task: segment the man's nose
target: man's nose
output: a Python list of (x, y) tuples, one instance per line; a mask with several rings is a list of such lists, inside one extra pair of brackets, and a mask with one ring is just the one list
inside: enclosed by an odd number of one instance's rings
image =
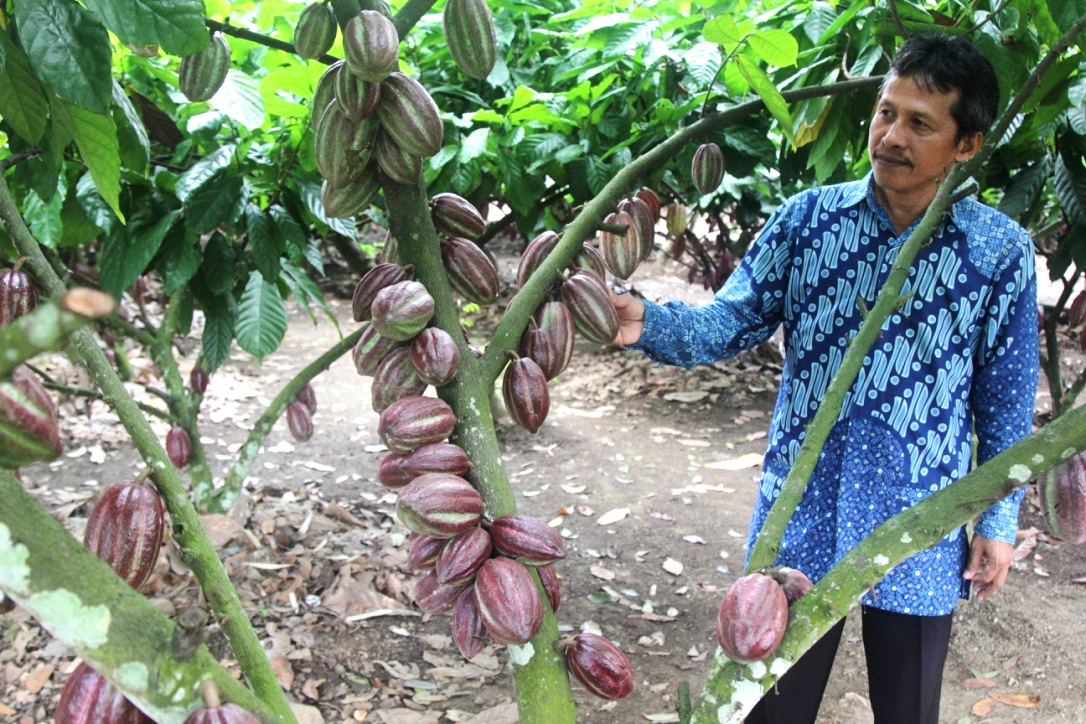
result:
[(901, 119), (895, 119), (889, 123), (884, 132), (882, 140), (883, 145), (894, 147), (901, 146), (904, 140), (903, 131)]

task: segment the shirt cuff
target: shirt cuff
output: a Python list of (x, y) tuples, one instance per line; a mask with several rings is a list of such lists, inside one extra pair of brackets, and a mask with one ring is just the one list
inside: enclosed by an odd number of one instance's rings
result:
[(1024, 487), (996, 503), (991, 508), (981, 515), (974, 530), (976, 534), (989, 539), (1014, 545), (1016, 541), (1018, 526), (1018, 517), (1020, 504), (1025, 492)]

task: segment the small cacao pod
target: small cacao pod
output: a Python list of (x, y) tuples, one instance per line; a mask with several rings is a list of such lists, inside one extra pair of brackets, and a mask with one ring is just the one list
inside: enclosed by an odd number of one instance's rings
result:
[(581, 249), (574, 258), (570, 266), (573, 270), (585, 268), (595, 273), (601, 280), (605, 279), (607, 268), (603, 255), (594, 245), (587, 243), (583, 243)]
[(190, 375), (190, 385), (194, 393), (199, 396), (204, 396), (206, 392), (209, 382), (209, 375), (205, 368), (198, 363), (192, 369)]
[(598, 697), (609, 700), (621, 699), (630, 694), (634, 685), (632, 668), (626, 656), (614, 643), (599, 635), (585, 632), (574, 637), (573, 643), (565, 650), (568, 667), (578, 680), (589, 692)]
[(691, 168), (693, 183), (700, 194), (705, 195), (714, 192), (721, 184), (724, 174), (724, 157), (719, 145), (710, 142), (700, 145), (694, 155)]
[(489, 636), (498, 643), (523, 645), (538, 632), (543, 620), (544, 607), (534, 580), (528, 569), (513, 559), (504, 556), (487, 559), (477, 572), (474, 585), (475, 600), (479, 615)]
[(536, 566), (536, 571), (538, 574), (552, 612), (557, 612), (561, 601), (560, 586), (559, 580), (556, 572), (552, 565)]
[(231, 50), (223, 33), (216, 32), (211, 35), (210, 43), (203, 50), (182, 58), (179, 69), (179, 88), (189, 101), (196, 102), (207, 101), (217, 92), (224, 82), (230, 67)]
[(571, 313), (577, 330), (586, 338), (600, 344), (611, 344), (618, 332), (618, 314), (603, 283), (595, 274), (584, 269), (579, 269), (567, 278), (561, 289), (561, 297)]
[(330, 65), (322, 74), (315, 87), (312, 100), (310, 104), (310, 123), (314, 130), (318, 130), (325, 111), (336, 102), (335, 91), (336, 80), (340, 73), (348, 73), (345, 61), (339, 60)]
[(393, 350), (404, 345), (406, 343), (381, 336), (375, 327), (371, 325), (364, 330), (352, 351), (352, 357), (358, 374), (365, 376), (373, 376), (378, 366), (385, 356)]
[(408, 279), (408, 269), (398, 264), (385, 262), (377, 264), (365, 273), (356, 286), (352, 298), (352, 316), (356, 323), (371, 320), (371, 307), (378, 292), (388, 286)]
[(330, 50), (336, 38), (337, 30), (337, 25), (334, 12), (330, 6), (320, 1), (310, 3), (301, 12), (294, 30), (293, 41), (295, 52), (303, 58), (312, 59), (320, 58)]
[(374, 82), (384, 81), (399, 65), (399, 37), (395, 27), (389, 18), (376, 11), (364, 10), (350, 19), (344, 27), (343, 38), (343, 47), (346, 66), (350, 72), (365, 81)]
[(649, 257), (654, 247), (655, 229), (656, 219), (648, 204), (639, 197), (636, 196), (625, 200), (620, 205), (619, 210), (628, 213), (633, 220), (640, 244), (640, 261), (643, 261)]
[(1056, 537), (1074, 544), (1086, 544), (1086, 453), (1080, 453), (1054, 467), (1039, 481), (1038, 488), (1040, 505), (1045, 515), (1050, 532)]
[(454, 475), (441, 473), (427, 473), (415, 478), (398, 492), (396, 508), (398, 518), (409, 530), (436, 538), (452, 538), (479, 524), (483, 511), (483, 502), (480, 494), (466, 479)]
[(479, 527), (473, 527), (449, 540), (437, 558), (435, 569), (438, 582), (445, 584), (454, 584), (470, 582), (479, 568), (490, 556), (493, 549), (489, 533)]
[(541, 263), (554, 249), (560, 238), (556, 232), (549, 230), (542, 232), (530, 241), (521, 254), (516, 277), (518, 286), (522, 288)]
[(425, 535), (418, 535), (414, 540), (410, 549), (407, 563), (410, 568), (416, 570), (433, 570), (436, 565), (436, 560), (448, 541), (442, 538), (436, 538)]
[(668, 234), (673, 237), (682, 236), (686, 231), (688, 227), (690, 212), (688, 208), (677, 202), (667, 205), (666, 227)]
[(780, 586), (785, 594), (786, 599), (790, 605), (803, 596), (813, 588), (813, 584), (803, 571), (790, 567), (780, 566), (771, 569), (768, 573)]
[(626, 233), (621, 234), (605, 230), (600, 232), (600, 249), (607, 267), (615, 277), (625, 280), (635, 271), (641, 260), (641, 242), (638, 236), (638, 231), (633, 218), (627, 212), (616, 212), (604, 217), (604, 223), (627, 227)]
[(10, 325), (17, 319), (26, 314), (37, 306), (37, 293), (30, 276), (18, 268), (6, 269), (0, 270), (0, 327)]
[(362, 158), (359, 154), (347, 152), (353, 142), (358, 129), (358, 124), (347, 117), (335, 103), (331, 103), (324, 112), (315, 133), (314, 144), (314, 159), (321, 175), (334, 187), (344, 187), (361, 177), (369, 158)]
[(353, 121), (360, 122), (373, 116), (379, 104), (381, 95), (381, 84), (377, 82), (371, 82), (363, 80), (349, 71), (337, 73), (334, 84), (336, 101), (344, 114)]
[(311, 383), (306, 383), (296, 396), (296, 399), (301, 402), (307, 407), (311, 414), (315, 414), (318, 408), (315, 390)]
[(449, 281), (453, 291), (467, 301), (482, 305), (491, 303), (496, 300), (500, 287), (500, 283), (496, 267), (487, 254), (475, 243), (465, 238), (455, 237), (443, 241), (441, 245), (442, 256)]
[(654, 222), (660, 219), (661, 203), (659, 197), (654, 190), (648, 187), (642, 187), (636, 192), (635, 196), (645, 202), (652, 212)]
[(221, 705), (203, 708), (192, 712), (183, 724), (260, 724), (260, 720), (253, 714), (245, 710), (235, 703), (226, 703)]
[(453, 608), (451, 629), (453, 640), (464, 657), (470, 659), (476, 656), (485, 649), (488, 637), (485, 626), (479, 614), (475, 599), (474, 587), (469, 586), (461, 592)]
[(520, 357), (511, 362), (505, 373), (502, 386), (504, 403), (515, 423), (534, 434), (540, 428), (549, 412), (550, 401), (546, 375), (535, 361), (527, 357)]
[(53, 460), (59, 456), (62, 450), (57, 413), (53, 400), (37, 376), (25, 365), (18, 365), (12, 371), (9, 378), (0, 380), (0, 468), (19, 468), (36, 462)]
[(473, 241), (477, 239), (486, 231), (487, 223), (477, 208), (466, 199), (454, 193), (445, 192), (436, 195), (430, 199), (429, 206), (432, 220), (437, 231), (449, 237), (462, 237)]
[(739, 663), (748, 664), (763, 660), (771, 655), (780, 643), (786, 631), (788, 616), (788, 601), (780, 585), (770, 576), (756, 572), (742, 577), (732, 584), (724, 596), (718, 612), (716, 632), (718, 642), (728, 658)]
[(470, 583), (450, 584), (443, 584), (438, 582), (435, 570), (430, 570), (416, 581), (414, 595), (416, 604), (426, 613), (437, 614), (452, 608), (463, 591), (470, 587)]
[(187, 431), (183, 428), (179, 426), (174, 426), (168, 432), (166, 438), (166, 450), (171, 461), (174, 466), (179, 469), (185, 468), (190, 463), (192, 452), (192, 444), (191, 439)]
[(566, 551), (563, 542), (555, 530), (542, 520), (525, 514), (515, 514), (498, 517), (490, 526), (490, 539), (495, 550), (502, 555), (517, 559), (526, 565), (545, 566), (565, 557)]
[(559, 362), (554, 374), (555, 377), (563, 371), (571, 361), (574, 349), (575, 335), (575, 324), (569, 308), (562, 301), (550, 301), (542, 303), (534, 314), (534, 318), (540, 330), (547, 332), (551, 337), (554, 344)]
[(381, 335), (399, 341), (406, 341), (413, 338), (426, 327), (433, 315), (435, 306), (435, 301), (420, 281), (406, 280), (385, 287), (378, 291), (371, 306), (372, 324)]
[(447, 47), (456, 65), (464, 74), (477, 79), (485, 79), (490, 73), (496, 63), (497, 51), (497, 39), (493, 18), (486, 0), (447, 0), (443, 16), (443, 25)]
[(66, 681), (53, 717), (55, 724), (153, 724), (153, 720), (141, 711), (99, 673), (84, 662), (80, 663)]
[(410, 346), (403, 346), (395, 349), (388, 353), (377, 367), (371, 387), (371, 403), (374, 411), (380, 413), (396, 400), (406, 397), (420, 395), (425, 391), (427, 383), (421, 379), (410, 361)]
[(378, 481), (387, 488), (394, 489), (399, 489), (405, 486), (416, 476), (411, 474), (403, 468), (403, 464), (408, 454), (391, 452), (384, 456), (379, 464), (377, 473)]
[(518, 347), (518, 351), (521, 356), (533, 360), (539, 366), (547, 380), (553, 379), (561, 370), (560, 366), (563, 360), (559, 356), (559, 351), (555, 340), (550, 333), (544, 330), (530, 326), (523, 334)]
[(296, 441), (305, 442), (312, 438), (313, 431), (313, 425), (312, 416), (307, 406), (300, 402), (295, 400), (288, 404), (286, 414), (289, 432)]
[(396, 182), (407, 185), (417, 185), (422, 178), (423, 160), (421, 156), (411, 154), (397, 144), (383, 128), (377, 131), (374, 148), (374, 154), (378, 168)]
[(164, 507), (156, 491), (150, 485), (128, 482), (114, 484), (106, 488), (89, 513), (83, 541), (86, 548), (110, 565), (113, 570), (131, 586), (137, 589), (147, 581), (158, 558), (164, 527)]
[(326, 179), (322, 182), (321, 191), (321, 202), (326, 218), (347, 218), (355, 216), (365, 211), (370, 205), (380, 188), (379, 175), (375, 166), (371, 163), (358, 178), (344, 186), (340, 187), (335, 186)]
[(378, 435), (391, 451), (409, 453), (425, 445), (440, 442), (451, 434), (456, 424), (456, 417), (451, 407), (439, 398), (419, 396), (403, 398), (394, 402), (380, 414), (378, 422)]
[(417, 477), (425, 473), (434, 472), (451, 474), (463, 477), (473, 468), (472, 464), (463, 448), (452, 443), (444, 442), (439, 442), (422, 446), (410, 453), (402, 463), (403, 470), (412, 477)]
[(447, 384), (455, 377), (460, 361), (460, 350), (449, 333), (437, 327), (429, 327), (421, 331), (410, 344), (410, 361), (422, 380), (437, 387)]
[(442, 146), (444, 129), (439, 110), (433, 99), (418, 80), (399, 72), (392, 72), (382, 84), (381, 99), (377, 112), (382, 127), (401, 149), (414, 156), (427, 157), (434, 155)]

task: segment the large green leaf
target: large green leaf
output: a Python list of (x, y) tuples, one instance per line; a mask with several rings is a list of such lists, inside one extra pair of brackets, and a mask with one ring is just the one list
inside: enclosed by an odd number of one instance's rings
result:
[(211, 105), (249, 130), (257, 129), (265, 122), (265, 103), (258, 82), (250, 76), (231, 67), (223, 84), (211, 100)]
[(157, 215), (152, 212), (142, 213), (133, 217), (127, 227), (116, 227), (103, 243), (99, 259), (100, 280), (103, 289), (119, 298), (127, 287), (141, 274), (145, 272), (152, 259), (156, 256), (167, 234), (181, 212), (176, 210), (163, 215)]
[(205, 322), (202, 337), (202, 354), (205, 366), (209, 372), (213, 372), (227, 360), (234, 337), (235, 321), (237, 314), (237, 305), (231, 294), (217, 296), (205, 301), (203, 307)]
[(265, 279), (278, 279), (280, 272), (280, 258), (281, 251), (276, 242), (273, 223), (264, 212), (254, 205), (250, 204), (246, 209), (246, 222), (249, 247), (253, 255), (253, 264)]
[(63, 233), (63, 225), (61, 217), (61, 210), (64, 199), (64, 193), (54, 193), (51, 200), (48, 204), (44, 203), (36, 193), (29, 193), (23, 208), (23, 216), (36, 240), (44, 246), (55, 249), (60, 245)]
[(1067, 162), (1062, 153), (1057, 160), (1054, 176), (1054, 186), (1056, 194), (1063, 211), (1072, 220), (1081, 223), (1086, 223), (1086, 175), (1083, 171), (1081, 162), (1076, 164)]
[(698, 43), (689, 49), (685, 55), (685, 60), (690, 74), (697, 82), (697, 90), (706, 90), (719, 72), (722, 63), (721, 48), (713, 43)]
[[(1066, 32), (1081, 18), (1086, 15), (1086, 0), (1048, 0), (1047, 3), (1049, 11), (1053, 20), (1059, 28), (1060, 32)], [(1081, 34), (1078, 39), (1082, 40)]]
[(183, 225), (175, 225), (167, 235), (156, 261), (156, 267), (163, 279), (163, 289), (166, 294), (171, 294), (186, 285), (195, 275), (202, 263), (202, 258), (198, 235), (186, 233)]
[(751, 60), (743, 56), (736, 56), (735, 62), (751, 87), (761, 98), (770, 112), (777, 121), (782, 131), (795, 146), (795, 138), (792, 130), (793, 122), (787, 105), (776, 86), (761, 67)]
[(212, 234), (204, 249), (203, 261), (200, 267), (203, 282), (212, 293), (217, 295), (226, 293), (234, 287), (235, 261), (235, 254), (229, 242), (223, 234), (217, 232)]
[(111, 67), (112, 53), (108, 33), (97, 17), (72, 0), (20, 0), (15, 6), (20, 38), (28, 58), (38, 77), (54, 96), (77, 106), (101, 114), (107, 113), (111, 99)]
[(124, 42), (137, 46), (157, 45), (170, 54), (183, 56), (198, 52), (209, 43), (203, 0), (84, 0), (86, 6), (100, 17), (105, 24)]
[(237, 147), (229, 144), (218, 148), (197, 161), (185, 172), (180, 176), (175, 187), (174, 192), (183, 203), (187, 201), (190, 194), (206, 182), (219, 171), (231, 163)]
[(242, 207), (244, 186), (244, 180), (240, 173), (230, 168), (226, 168), (221, 170), (189, 194), (185, 202), (186, 208), (186, 227), (197, 233), (206, 233), (236, 218)]
[(1050, 157), (1046, 155), (1041, 160), (1012, 177), (999, 204), (999, 210), (1011, 217), (1017, 219), (1028, 210), (1043, 191), (1051, 169)]
[(750, 35), (747, 40), (748, 45), (761, 59), (771, 66), (786, 67), (794, 65), (798, 54), (798, 43), (790, 33), (782, 29), (770, 29), (768, 30), (760, 30)]
[(112, 95), (115, 106), (113, 117), (116, 124), (121, 159), (125, 167), (141, 175), (146, 173), (150, 155), (150, 142), (146, 128), (141, 117), (127, 95), (115, 79), (112, 84)]
[(0, 117), (9, 123), (16, 134), (29, 144), (36, 144), (41, 140), (47, 124), (49, 105), (44, 92), (24, 54), (14, 46), (6, 33), (0, 32), (0, 44), (6, 56), (3, 71), (0, 75)]
[(338, 319), (326, 302), (318, 285), (301, 270), (288, 262), (283, 265), (284, 273), (282, 277), (297, 300), (302, 303), (314, 324), (318, 321), (311, 307), (315, 306), (320, 309), (335, 326), (339, 328)]
[(120, 184), (120, 150), (116, 130), (112, 118), (108, 115), (96, 113), (74, 105), (66, 106), (62, 101), (53, 105), (57, 120), (69, 130), (78, 147), (81, 159), (87, 167), (102, 197), (118, 217), (124, 222), (124, 215), (119, 206)]
[(260, 273), (254, 270), (251, 274), (239, 302), (236, 326), (236, 339), (241, 348), (261, 360), (279, 347), (287, 329), (287, 317), (282, 298), (276, 286), (264, 280)]

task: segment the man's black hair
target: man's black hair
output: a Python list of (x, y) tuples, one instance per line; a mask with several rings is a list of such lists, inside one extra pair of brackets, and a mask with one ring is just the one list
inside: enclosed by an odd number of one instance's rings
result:
[(976, 132), (987, 133), (997, 115), (999, 99), (998, 82), (992, 65), (969, 41), (954, 35), (938, 32), (928, 32), (912, 36), (905, 42), (892, 62), (887, 78), (894, 77), (912, 78), (925, 90), (937, 89), (945, 94), (957, 89), (961, 95), (951, 109), (951, 113), (957, 124), (957, 141)]

